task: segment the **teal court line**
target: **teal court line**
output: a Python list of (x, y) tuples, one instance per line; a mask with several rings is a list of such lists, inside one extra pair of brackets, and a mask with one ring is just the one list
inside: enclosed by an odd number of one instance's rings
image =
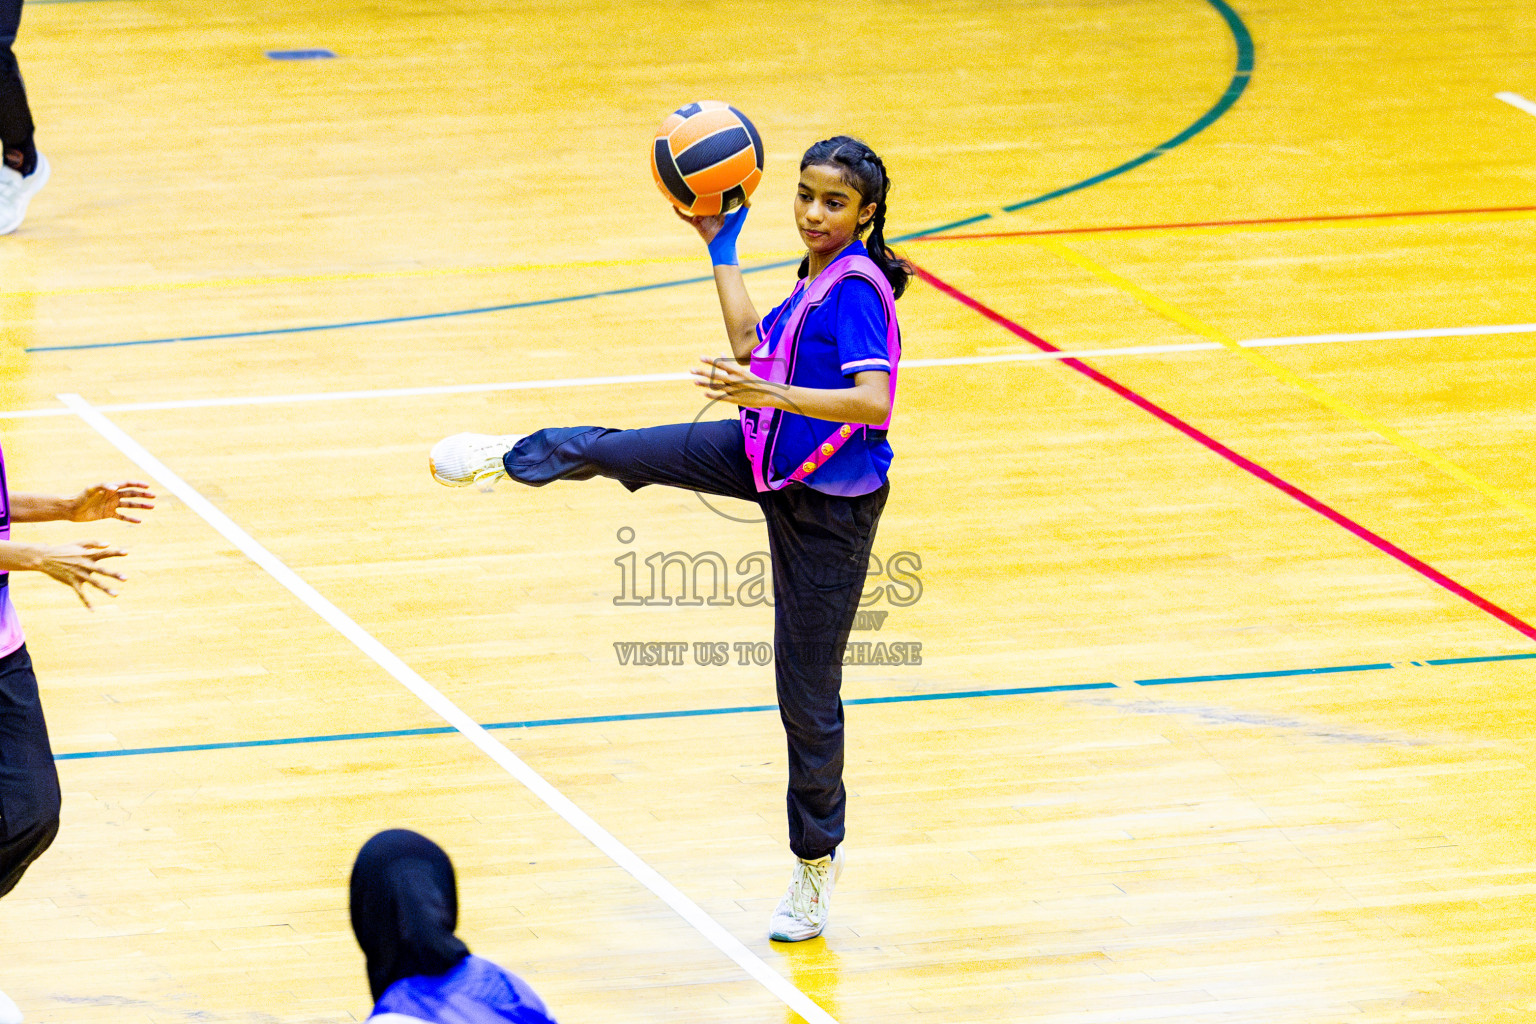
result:
[[(485, 314), (575, 302), (707, 282), (713, 279), (709, 276), (695, 276), (657, 283), (496, 305), (396, 317), (281, 328), (157, 338), (127, 341), (28, 347), (24, 352), (33, 353), (128, 347), (198, 341), (229, 340), (377, 326)], [(1033, 198), (1002, 207), (1006, 212), (1014, 212), (1099, 184), (1130, 171), (1186, 143), (1225, 115), (1245, 91), (1254, 69), (1254, 43), (1243, 20), (1225, 0), (1203, 0), (1221, 16), (1230, 31), (1236, 50), (1236, 66), (1228, 85), (1214, 105), (1181, 132), (1152, 149), (1109, 170)], [(984, 213), (891, 238), (894, 244), (994, 219), (993, 213)], [(746, 274), (796, 265), (798, 259), (742, 268)], [(90, 0), (52, 0), (52, 2), (94, 2)]]
[[(1251, 36), (1236, 11), (1220, 0), (1207, 0), (1226, 21), (1237, 48), (1236, 68), (1225, 92), (1207, 112), (1177, 135), (1151, 150), (1110, 170), (1058, 190), (1027, 200), (1003, 207), (1006, 212), (1015, 212), (1087, 188), (1131, 170), (1181, 145), (1211, 125), (1230, 109), (1246, 89), (1254, 67), (1254, 48)], [(991, 216), (987, 215), (960, 223), (972, 223)], [(951, 227), (930, 230), (927, 234), (936, 233)]]
[[(55, 761), (143, 755), (148, 754), (262, 747), (447, 734), (458, 732), (452, 726), (398, 730), (157, 747), (94, 751), (57, 755)], [(777, 704), (574, 717), (493, 723), (481, 725), (488, 731), (682, 718), (767, 712), (779, 710)], [(1113, 688), (1115, 684), (1106, 682), (1032, 687), (849, 699), (844, 705), (862, 705), (973, 698), (980, 697)]]
[(1426, 660), (1423, 664), (1437, 667), (1480, 663), (1499, 662), (1536, 659), (1536, 653), (1519, 653), (1506, 655)]
[(1137, 685), (1147, 686), (1177, 684), (1195, 682), (1220, 681), (1288, 677), (1349, 672), (1360, 672), (1392, 669), (1396, 667), (1393, 663), (1376, 663), (1369, 664), (1338, 666), (1290, 670), (1281, 670), (1199, 676), (1158, 678), (1134, 680)]
[[(452, 734), (457, 731), (450, 726), (165, 746), (75, 752), (56, 755), (55, 761), (65, 761), (206, 751), (286, 746)], [(753, 705), (500, 722), (482, 725), (491, 731), (772, 712), (778, 705)], [(848, 706), (913, 703), (1098, 690), (1118, 688), (1112, 681), (855, 698), (843, 701)], [(1250, 680), (1400, 669), (1403, 664), (1372, 663), (1352, 665), (1134, 680), (1139, 687), (1208, 682)], [(1404, 664), (1416, 666), (1452, 666), (1536, 659), (1536, 652), (1413, 661)]]

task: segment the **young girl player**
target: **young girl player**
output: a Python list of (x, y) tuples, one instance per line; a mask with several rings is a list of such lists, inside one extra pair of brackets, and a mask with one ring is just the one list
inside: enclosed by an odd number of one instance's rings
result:
[(830, 893), (841, 868), (845, 816), (842, 654), (855, 616), (880, 515), (887, 499), (892, 451), (885, 437), (892, 410), (900, 343), (894, 308), (912, 270), (886, 247), (883, 235), (890, 183), (884, 165), (864, 143), (840, 135), (810, 147), (801, 162), (793, 215), (807, 251), (794, 292), (765, 318), (759, 318), (745, 288), (734, 247), (747, 210), (723, 216), (686, 218), (707, 242), (733, 359), (705, 359), (692, 371), (705, 396), (740, 406), (739, 418), (622, 430), (593, 427), (547, 428), (526, 436), (454, 435), (431, 450), (432, 475), (444, 485), (459, 486), (506, 476), (532, 486), (599, 475), (616, 479), (631, 491), (655, 483), (755, 501), (767, 522), (775, 598), (775, 668), (778, 702), (787, 736), (789, 843), (799, 862), (771, 921), (771, 938), (795, 942), (822, 934), (828, 917)]
[[(12, 891), (28, 868), (51, 845), (59, 828), (60, 788), (35, 676), (20, 623), (10, 599), (9, 574), (16, 571), (36, 570), (72, 588), (87, 606), (86, 585), (115, 597), (102, 578), (121, 580), (123, 576), (98, 564), (103, 560), (123, 556), (123, 551), (95, 541), (49, 546), (10, 541), (11, 523), (62, 520), (82, 522), (112, 518), (134, 523), (141, 521), (123, 510), (152, 508), (155, 495), (139, 482), (94, 485), (71, 497), (11, 493), (6, 482), (3, 452), (0, 452), (0, 898)], [(0, 992), (0, 1024), (19, 1024), (23, 1017), (13, 1001)]]

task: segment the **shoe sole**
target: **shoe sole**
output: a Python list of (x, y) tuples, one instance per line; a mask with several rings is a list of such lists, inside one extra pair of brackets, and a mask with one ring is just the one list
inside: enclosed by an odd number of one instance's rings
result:
[(461, 488), (488, 481), (494, 482), (507, 477), (506, 472), (490, 471), (479, 474), (467, 480), (459, 479), (448, 479), (439, 475), (436, 469), (435, 463), (429, 455), (429, 469), (434, 480), (444, 486)]
[[(510, 478), (503, 466), (487, 467), (475, 473), (467, 479), (459, 477), (445, 477), (439, 473), (435, 458), (438, 448), (449, 441), (465, 435), (454, 435), (449, 438), (445, 438), (431, 449), (428, 457), (430, 474), (435, 481), (444, 486), (460, 488), (483, 483), (493, 483), (504, 478)], [(502, 441), (511, 438), (514, 445), (526, 435), (504, 435)]]
[(442, 485), (450, 487), (465, 487), (470, 485), (475, 482), (473, 479), (467, 480), (447, 479), (439, 475), (434, 461), (429, 454), (429, 468), (432, 478), (437, 482)]

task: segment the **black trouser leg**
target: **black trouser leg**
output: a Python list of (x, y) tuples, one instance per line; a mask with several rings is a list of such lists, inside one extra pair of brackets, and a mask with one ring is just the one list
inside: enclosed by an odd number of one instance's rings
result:
[(60, 787), (30, 658), (24, 646), (0, 660), (0, 897), (12, 890), (31, 863), (47, 849), (59, 831)]
[(502, 460), (511, 479), (538, 487), (558, 479), (587, 479), (599, 475), (616, 479), (631, 490), (653, 483), (758, 501), (738, 422), (733, 420), (718, 420), (621, 430), (596, 427), (549, 428), (524, 437)]
[(33, 123), (18, 65), (12, 49), (19, 26), (23, 0), (0, 0), (0, 146), (4, 151), (5, 165), (25, 175), (31, 173), (36, 163)]
[(536, 487), (560, 479), (614, 478), (632, 490), (650, 484), (662, 484), (756, 501), (767, 519), (775, 596), (775, 670), (778, 700), (788, 744), (789, 780), (787, 798), (790, 846), (797, 856), (813, 860), (832, 852), (843, 840), (845, 812), (843, 713), (840, 697), (843, 652), (857, 611), (878, 521), (889, 492), (889, 484), (870, 494), (853, 498), (826, 495), (799, 484), (764, 494), (756, 493), (739, 426), (735, 421), (712, 421), (619, 431), (598, 427), (552, 428), (532, 433), (503, 458), (511, 478)]
[(810, 861), (829, 854), (842, 842), (845, 832), (846, 793), (844, 785), (844, 719), (841, 698), (842, 658), (864, 586), (877, 524), (889, 492), (889, 484), (870, 494), (852, 498), (826, 495), (806, 487), (792, 486), (764, 497), (763, 506), (768, 523), (775, 596), (775, 670), (779, 708), (787, 737), (789, 773), (787, 800), (790, 847), (797, 856)]

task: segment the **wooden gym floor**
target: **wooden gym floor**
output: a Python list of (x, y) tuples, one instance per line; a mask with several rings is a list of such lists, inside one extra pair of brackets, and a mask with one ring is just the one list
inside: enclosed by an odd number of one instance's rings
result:
[[(61, 838), (0, 908), (0, 984), (37, 1022), (345, 1022), (366, 1017), (368, 997), (345, 906), (350, 857), (376, 829), (407, 825), (442, 842), (458, 863), (469, 945), (528, 976), (563, 1022), (719, 1021), (964, 1022), (1516, 1022), (1536, 1015), (1536, 832), (1532, 832), (1536, 391), (1536, 9), (1529, 4), (1167, 0), (1108, 3), (376, 3), (28, 2), (18, 49), (55, 176), (0, 251), (1, 429), (17, 491), (157, 475), (163, 503), (145, 526), (23, 526), (20, 540), (96, 537), (131, 546), (131, 581), (92, 615), (47, 579), (13, 583), (43, 686), (67, 800)], [(617, 605), (654, 554), (720, 555), (736, 596), (764, 539), (739, 507), (607, 483), (459, 493), (429, 481), (425, 450), (451, 431), (676, 421), (701, 412), (679, 373), (722, 345), (706, 260), (647, 180), (647, 139), (666, 110), (709, 96), (729, 99), (757, 120), (770, 154), (743, 247), (760, 309), (788, 291), (795, 244), (788, 202), (801, 149), (838, 130), (868, 138), (893, 170), (892, 231), (926, 275), (900, 304), (907, 355), (893, 440), (898, 455), (861, 644), (922, 659), (848, 669), (850, 857), (826, 938), (790, 948), (766, 941), (766, 919), (789, 873), (782, 818), (783, 752), (768, 670), (750, 658), (771, 620), (762, 605)], [(683, 643), (682, 664), (637, 664), (632, 643)], [(277, 62), (266, 51), (329, 47), (337, 59)], [(548, 782), (564, 818), (518, 779), (524, 765)], [(726, 644), (727, 666), (696, 665), (693, 644)]]

